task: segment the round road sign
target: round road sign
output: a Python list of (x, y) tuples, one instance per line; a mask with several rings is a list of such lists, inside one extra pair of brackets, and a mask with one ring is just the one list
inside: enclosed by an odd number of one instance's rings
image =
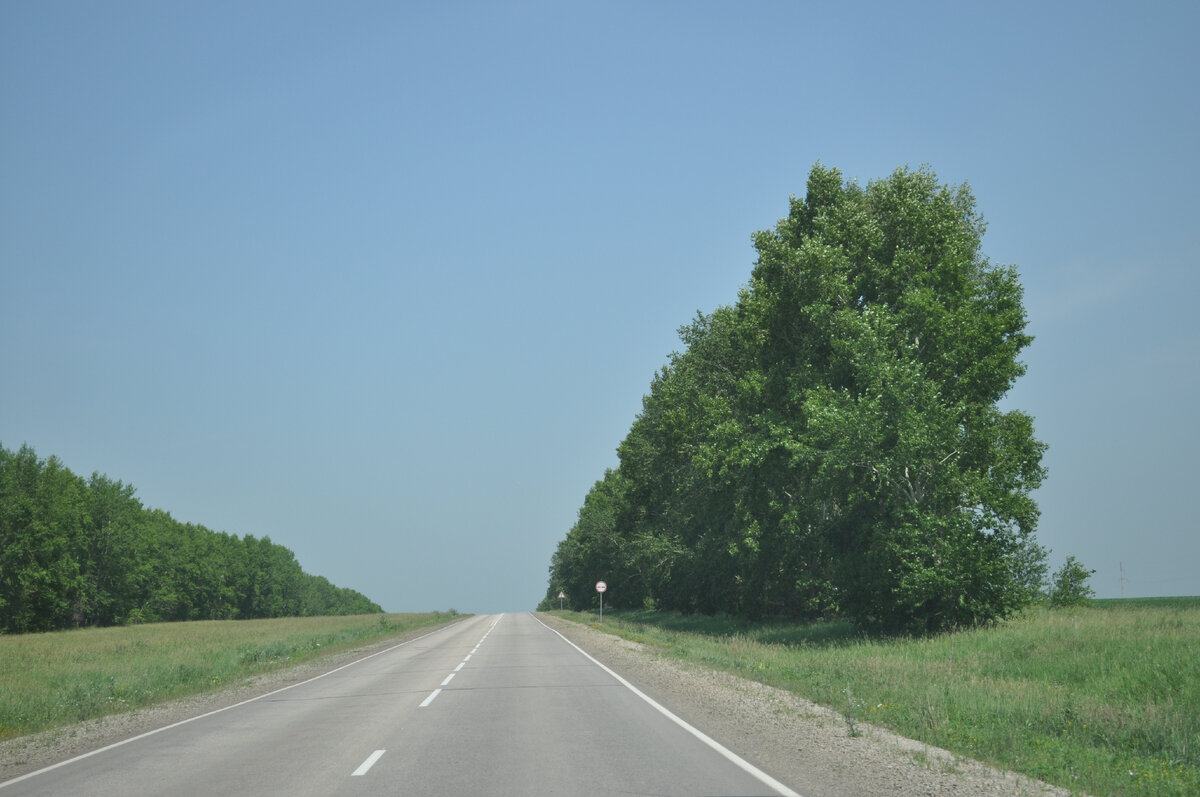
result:
[(604, 581), (598, 581), (596, 584), (596, 588), (597, 592), (602, 593), (606, 592), (607, 586)]

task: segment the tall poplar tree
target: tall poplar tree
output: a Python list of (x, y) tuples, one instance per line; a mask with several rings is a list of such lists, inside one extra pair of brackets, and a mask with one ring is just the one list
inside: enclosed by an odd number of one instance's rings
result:
[(760, 363), (767, 375), (763, 411), (787, 419), (778, 445), (796, 452), (781, 479), (792, 477), (795, 501), (836, 564), (830, 575), (842, 607), (864, 624), (918, 630), (972, 624), (1007, 615), (1028, 596), (1016, 570), (1016, 560), (1031, 549), (1038, 511), (1031, 494), (1045, 477), (1040, 462), (1044, 447), (1033, 435), (1032, 418), (1016, 410), (1002, 412), (997, 404), (1025, 369), (1017, 356), (1030, 342), (1016, 269), (991, 264), (980, 250), (984, 225), (968, 186), (940, 186), (931, 170), (899, 170), (863, 189), (818, 165), (811, 173), (805, 200), (793, 200), (789, 216), (754, 240), (759, 256), (749, 292), (765, 333)]

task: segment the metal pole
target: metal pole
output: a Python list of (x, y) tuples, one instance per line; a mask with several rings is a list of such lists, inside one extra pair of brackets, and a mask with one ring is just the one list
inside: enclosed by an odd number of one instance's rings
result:
[(601, 623), (603, 619), (603, 591), (600, 594), (600, 615), (599, 617)]

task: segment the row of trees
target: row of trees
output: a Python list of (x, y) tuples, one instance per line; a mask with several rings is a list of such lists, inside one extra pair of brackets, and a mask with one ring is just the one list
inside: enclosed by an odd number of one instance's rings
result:
[(684, 346), (654, 378), (640, 413), (618, 450), (620, 466), (605, 473), (587, 495), (576, 523), (552, 556), (546, 606), (556, 606), (560, 589), (577, 608), (595, 602), (594, 581), (607, 579), (609, 605), (728, 613), (747, 617), (847, 615), (866, 627), (921, 631), (975, 624), (1003, 617), (1030, 599), (1045, 577), (1046, 552), (1033, 540), (1038, 508), (1030, 493), (1043, 482), (1042, 450), (1029, 415), (997, 406), (1024, 369), (1017, 355), (1030, 343), (1016, 270), (992, 265), (979, 251), (984, 226), (969, 188), (941, 186), (931, 170), (900, 170), (863, 188), (818, 164), (810, 173), (805, 199), (792, 199), (788, 217), (753, 238), (758, 260), (736, 303), (701, 316), (680, 331)]
[(72, 473), (55, 456), (41, 461), (28, 445), (15, 452), (0, 447), (0, 634), (137, 622), (373, 613), (383, 610), (356, 590), (335, 587), (325, 578), (304, 573), (291, 551), (264, 538), (217, 533), (198, 525), (178, 522), (165, 511), (143, 507), (132, 486), (96, 473), (86, 480)]

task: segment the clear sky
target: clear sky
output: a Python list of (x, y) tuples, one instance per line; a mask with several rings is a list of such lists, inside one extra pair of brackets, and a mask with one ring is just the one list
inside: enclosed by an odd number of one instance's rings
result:
[(1029, 371), (1005, 403), (1030, 413), (1049, 448), (1039, 536), (1056, 568), (1069, 553), (1097, 571), (1091, 582), (1100, 597), (1125, 595), (1200, 595), (1200, 532), (1196, 509), (1200, 445), (1200, 243), (1200, 3), (970, 3), (624, 2), (266, 3), (0, 2), (0, 443), (13, 450), (25, 442), (85, 477), (95, 470), (134, 485), (143, 503), (214, 530), (268, 537), (294, 551), (305, 570), (363, 592), (389, 610), (524, 611), (543, 597), (550, 556), (640, 409), (642, 397), (693, 315), (733, 302), (753, 267), (752, 232), (774, 226), (818, 160), (863, 183), (904, 166), (930, 165), (944, 183), (970, 182), (988, 224), (984, 254), (1021, 272), (1034, 342), (1024, 357)]

